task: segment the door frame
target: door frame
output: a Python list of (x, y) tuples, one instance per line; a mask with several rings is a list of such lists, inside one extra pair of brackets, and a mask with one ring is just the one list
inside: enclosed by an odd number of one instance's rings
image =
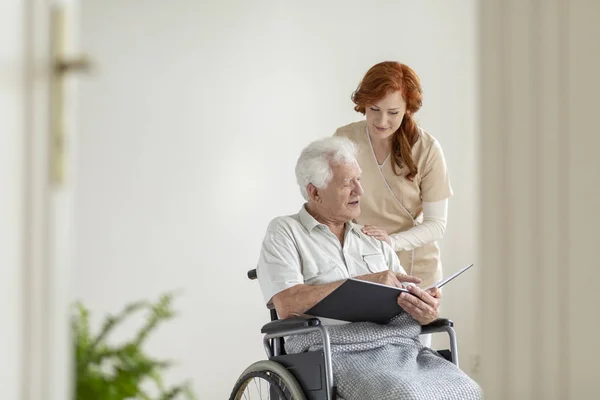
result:
[[(23, 193), (21, 294), (21, 378), (20, 397), (24, 400), (64, 400), (72, 397), (72, 349), (70, 333), (70, 314), (71, 250), (72, 236), (71, 225), (72, 174), (68, 167), (72, 164), (74, 147), (73, 143), (74, 111), (62, 106), (68, 130), (64, 136), (64, 152), (61, 156), (66, 172), (63, 181), (56, 180), (51, 173), (52, 167), (57, 163), (52, 123), (56, 105), (52, 101), (54, 92), (53, 88), (54, 66), (56, 62), (53, 46), (53, 9), (64, 8), (71, 11), (68, 23), (74, 27), (76, 18), (75, 0), (26, 0), (19, 3), (22, 8), (23, 80), (23, 168), (22, 181)], [(68, 106), (74, 105), (75, 92), (72, 85), (67, 90)], [(75, 30), (70, 30), (69, 38), (74, 39)]]

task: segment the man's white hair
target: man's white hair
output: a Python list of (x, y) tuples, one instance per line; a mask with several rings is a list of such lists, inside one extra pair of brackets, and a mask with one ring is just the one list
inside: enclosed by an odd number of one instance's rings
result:
[(352, 141), (344, 137), (333, 136), (314, 141), (304, 148), (297, 162), (295, 170), (296, 178), (299, 185), (301, 193), (305, 200), (309, 200), (307, 188), (308, 184), (312, 184), (316, 187), (320, 189), (326, 188), (333, 176), (331, 165), (348, 164), (352, 164), (357, 163), (358, 146)]

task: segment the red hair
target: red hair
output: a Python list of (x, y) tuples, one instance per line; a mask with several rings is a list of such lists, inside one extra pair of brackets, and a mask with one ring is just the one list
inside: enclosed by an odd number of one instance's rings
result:
[(355, 111), (365, 114), (367, 106), (372, 105), (383, 98), (389, 93), (400, 91), (406, 104), (406, 112), (399, 128), (392, 136), (392, 152), (395, 162), (392, 166), (395, 174), (400, 175), (396, 168), (396, 164), (401, 170), (405, 164), (409, 171), (405, 178), (412, 181), (418, 170), (412, 156), (412, 149), (419, 137), (419, 130), (416, 123), (412, 117), (422, 106), (422, 90), (419, 77), (411, 68), (398, 62), (388, 61), (377, 64), (369, 69), (352, 95), (352, 101), (356, 104)]

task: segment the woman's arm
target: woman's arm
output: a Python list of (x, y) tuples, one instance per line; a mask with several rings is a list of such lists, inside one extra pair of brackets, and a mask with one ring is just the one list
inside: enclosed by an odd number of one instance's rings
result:
[(396, 251), (403, 250), (410, 250), (441, 239), (445, 233), (447, 220), (448, 199), (444, 199), (436, 202), (423, 202), (423, 223), (413, 227), (405, 231), (390, 235), (390, 240), (392, 248)]

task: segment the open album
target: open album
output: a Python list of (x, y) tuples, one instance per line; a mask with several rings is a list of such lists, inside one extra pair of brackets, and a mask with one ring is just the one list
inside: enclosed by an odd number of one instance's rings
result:
[[(397, 315), (405, 311), (397, 303), (397, 298), (401, 292), (411, 293), (403, 288), (398, 288), (357, 279), (350, 278), (305, 313), (308, 315), (351, 322), (358, 322), (365, 321), (385, 324)], [(440, 288), (473, 266), (472, 264), (428, 287), (429, 288), (435, 287)]]

